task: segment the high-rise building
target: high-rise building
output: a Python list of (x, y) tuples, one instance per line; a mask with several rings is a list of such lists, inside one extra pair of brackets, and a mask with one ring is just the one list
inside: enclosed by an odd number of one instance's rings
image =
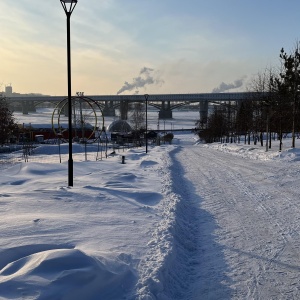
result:
[(5, 89), (5, 96), (9, 97), (12, 96), (12, 86), (10, 85), (8, 86), (6, 86)]

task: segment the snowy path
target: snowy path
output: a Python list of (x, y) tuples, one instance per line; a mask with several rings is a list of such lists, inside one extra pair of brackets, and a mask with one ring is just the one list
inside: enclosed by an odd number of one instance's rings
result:
[(179, 146), (170, 154), (173, 158), (173, 171), (181, 172), (182, 178), (174, 176), (176, 192), (193, 207), (193, 214), (186, 215), (194, 224), (193, 229), (196, 233), (194, 237), (194, 243), (197, 250), (193, 252), (194, 267), (187, 278), (185, 294), (185, 299), (300, 299), (300, 281), (298, 277), (300, 269), (299, 240), (300, 210), (298, 180), (300, 172), (299, 163), (269, 162), (241, 158), (232, 155), (200, 146), (185, 143), (183, 148)]

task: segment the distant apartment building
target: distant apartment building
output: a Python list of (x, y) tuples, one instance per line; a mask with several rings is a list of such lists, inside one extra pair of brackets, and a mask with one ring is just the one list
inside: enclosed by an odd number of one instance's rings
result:
[(12, 95), (12, 86), (10, 85), (11, 86), (6, 86), (5, 89), (5, 96), (7, 97), (11, 97)]

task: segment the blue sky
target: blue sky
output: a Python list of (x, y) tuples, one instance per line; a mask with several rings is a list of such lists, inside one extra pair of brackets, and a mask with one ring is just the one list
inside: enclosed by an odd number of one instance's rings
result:
[[(253, 76), (269, 67), (279, 67), (279, 52), (283, 46), (288, 52), (292, 51), (300, 36), (300, 2), (295, 0), (282, 1), (272, 0), (189, 0), (185, 1), (171, 0), (79, 0), (71, 18), (72, 66), (72, 92), (83, 91), (86, 95), (99, 94), (115, 94), (123, 88), (123, 94), (144, 93), (189, 93), (210, 92), (224, 82), (229, 84), (243, 78), (244, 85), (238, 90), (244, 90)], [(66, 41), (66, 17), (59, 0), (20, 0), (12, 2), (7, 0), (0, 2), (1, 19), (0, 51), (1, 63), (0, 81), (3, 91), (5, 86), (11, 83), (15, 92), (26, 93), (33, 92), (54, 95), (65, 95), (67, 90)], [(145, 84), (127, 91), (124, 87), (133, 86), (137, 79)], [(148, 72), (139, 74), (146, 67)]]

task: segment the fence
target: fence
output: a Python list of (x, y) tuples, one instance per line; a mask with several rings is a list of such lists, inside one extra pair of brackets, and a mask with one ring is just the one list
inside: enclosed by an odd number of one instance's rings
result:
[[(69, 147), (68, 143), (56, 144), (28, 144), (12, 146), (0, 147), (0, 171), (23, 162), (28, 163), (32, 162), (45, 163), (63, 163), (68, 161), (69, 157), (68, 151)], [(81, 143), (73, 143), (72, 152), (73, 161), (95, 161), (107, 158), (112, 152), (117, 154), (123, 152), (127, 149), (132, 147), (132, 145), (119, 145), (114, 142), (109, 143), (103, 142), (89, 144), (87, 143), (79, 144)]]

